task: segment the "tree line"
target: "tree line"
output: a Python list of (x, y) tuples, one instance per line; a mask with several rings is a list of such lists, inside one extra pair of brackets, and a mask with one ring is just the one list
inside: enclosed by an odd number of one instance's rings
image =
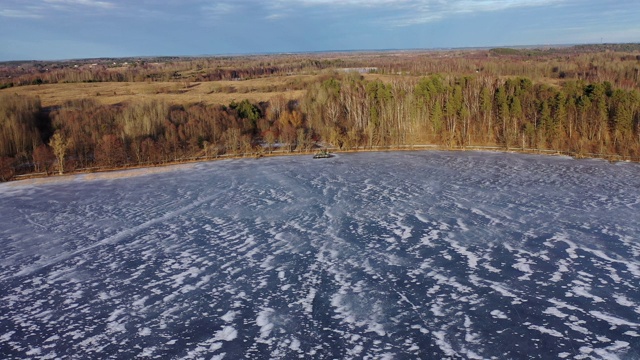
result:
[(177, 58), (88, 59), (57, 62), (0, 63), (0, 88), (29, 85), (88, 82), (145, 82), (162, 81), (195, 82), (229, 80), (238, 80), (299, 74), (316, 74), (325, 70), (368, 67), (378, 74), (395, 75), (406, 75), (418, 77), (437, 73), (448, 74), (479, 74), (496, 77), (515, 76), (526, 77), (538, 82), (544, 79), (565, 80), (581, 80), (591, 82), (609, 82), (617, 88), (631, 89), (640, 86), (640, 44), (603, 44), (541, 49), (509, 49), (505, 48), (468, 50), (383, 52), (368, 53), (364, 52), (345, 53), (264, 55), (233, 57)]
[(332, 60), (298, 55), (273, 55), (269, 56), (188, 58), (117, 59), (81, 60), (56, 63), (30, 62), (25, 64), (13, 63), (9, 66), (0, 64), (0, 89), (19, 86), (66, 83), (119, 82), (157, 82), (186, 81), (193, 82), (224, 81), (265, 77), (282, 76), (293, 74), (310, 73), (331, 68), (360, 65), (361, 61), (357, 58)]
[(43, 109), (37, 98), (4, 94), (0, 98), (0, 179), (7, 180), (18, 174), (34, 172), (66, 172), (82, 168), (118, 168), (123, 166), (161, 164), (194, 157), (209, 158), (225, 154), (263, 154), (278, 148), (285, 151), (308, 151), (320, 142), (343, 149), (362, 149), (383, 146), (406, 146), (422, 144), (436, 144), (444, 147), (489, 145), (512, 149), (549, 149), (580, 154), (619, 155), (638, 159), (640, 155), (640, 91), (618, 88), (609, 82), (565, 81), (560, 87), (522, 77), (505, 78), (476, 74), (467, 76), (437, 75), (422, 77), (398, 77), (391, 81), (367, 80), (357, 73), (336, 73), (309, 85), (303, 98), (294, 101), (278, 97), (269, 102), (254, 104), (246, 100), (222, 106), (200, 104), (176, 105), (157, 100), (144, 100), (120, 105), (102, 105), (91, 99), (70, 101), (54, 109)]
[(352, 76), (339, 81), (335, 79), (325, 81), (310, 89), (301, 103), (310, 129), (331, 143), (346, 147), (369, 147), (379, 145), (437, 144), (447, 146), (496, 145), (506, 149), (518, 148), (551, 149), (576, 153), (614, 154), (635, 157), (640, 156), (640, 92), (636, 90), (615, 89), (610, 82), (590, 83), (582, 81), (567, 81), (560, 87), (542, 83), (534, 84), (529, 78), (512, 78), (506, 79), (483, 76), (451, 76), (433, 75), (419, 79), (400, 79), (387, 84), (381, 81), (368, 81)]

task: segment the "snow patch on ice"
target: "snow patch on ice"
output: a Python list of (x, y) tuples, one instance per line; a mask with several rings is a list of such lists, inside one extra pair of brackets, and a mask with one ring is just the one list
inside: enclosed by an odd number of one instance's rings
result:
[(445, 332), (443, 331), (437, 331), (433, 332), (433, 334), (436, 338), (436, 343), (446, 356), (453, 357), (459, 357), (459, 353), (458, 355), (456, 351), (455, 352), (452, 346), (445, 338)]
[(546, 327), (535, 325), (531, 325), (527, 328), (538, 331), (544, 334), (548, 334), (552, 336), (561, 338), (565, 336), (561, 333), (555, 330), (546, 328)]
[(479, 256), (470, 251), (465, 247), (460, 245), (457, 241), (451, 240), (449, 242), (451, 246), (455, 251), (464, 256), (467, 258), (467, 263), (470, 269), (476, 269), (479, 260)]
[(507, 315), (502, 311), (498, 310), (492, 310), (490, 313), (492, 316), (493, 317), (497, 319), (508, 319)]
[(232, 341), (237, 338), (238, 333), (236, 329), (234, 327), (230, 326), (225, 326), (224, 328), (220, 330), (216, 333), (215, 337), (217, 340), (228, 341)]
[(299, 351), (300, 349), (301, 342), (297, 338), (293, 338), (289, 346), (290, 349), (294, 351)]
[(596, 318), (607, 322), (612, 325), (617, 326), (621, 326), (640, 327), (640, 323), (635, 323), (615, 316), (598, 311), (589, 311), (590, 314)]
[(534, 263), (531, 260), (523, 258), (518, 258), (516, 263), (512, 265), (512, 267), (526, 274), (521, 276), (518, 278), (521, 280), (529, 280), (530, 276), (534, 273), (533, 272), (530, 267), (530, 265)]
[(230, 310), (222, 316), (221, 317), (222, 320), (226, 322), (232, 322), (235, 318), (238, 312), (236, 311)]
[(270, 321), (270, 319), (275, 310), (270, 308), (265, 308), (258, 313), (256, 320), (256, 324), (260, 329), (260, 341), (266, 341), (269, 337), (275, 325)]
[(615, 353), (627, 348), (631, 345), (627, 342), (617, 340), (611, 345), (603, 349), (598, 348), (593, 351), (594, 352), (603, 359), (612, 360), (616, 360), (621, 358)]
[(12, 335), (16, 333), (16, 331), (10, 331), (0, 336), (0, 341), (4, 342), (8, 342)]
[(594, 295), (589, 292), (587, 287), (583, 286), (574, 286), (571, 291), (575, 295), (583, 297), (592, 299), (593, 301), (597, 303), (604, 302), (604, 301), (605, 300), (598, 296)]
[(542, 312), (545, 314), (546, 314), (554, 316), (560, 318), (564, 318), (568, 316), (568, 315), (560, 311), (558, 308), (554, 307), (549, 307)]

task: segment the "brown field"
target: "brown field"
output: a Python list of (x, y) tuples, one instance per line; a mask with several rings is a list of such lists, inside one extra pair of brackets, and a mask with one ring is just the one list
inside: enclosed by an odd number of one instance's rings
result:
[[(305, 89), (308, 85), (321, 79), (322, 75), (293, 75), (291, 76), (276, 76), (237, 81), (179, 82), (106, 82), (84, 83), (66, 83), (35, 85), (24, 86), (2, 89), (0, 93), (24, 95), (39, 97), (43, 107), (53, 107), (62, 105), (65, 101), (92, 98), (105, 105), (113, 105), (151, 98), (161, 100), (173, 105), (184, 105), (198, 103), (221, 105), (227, 105), (234, 101), (241, 101), (246, 99), (254, 103), (267, 102), (278, 96), (283, 96), (287, 99), (299, 99), (304, 95)], [(414, 77), (405, 75), (387, 75), (375, 74), (363, 74), (364, 78), (370, 81), (378, 80), (389, 84), (400, 77), (407, 78)], [(552, 86), (558, 86), (562, 80), (554, 79), (545, 79), (545, 83)], [(512, 78), (515, 76), (503, 76), (503, 78)]]
[[(236, 81), (186, 82), (106, 82), (84, 83), (66, 83), (35, 85), (24, 86), (2, 89), (0, 93), (26, 95), (40, 98), (42, 107), (61, 106), (65, 101), (92, 98), (105, 105), (121, 104), (138, 100), (152, 98), (165, 101), (170, 104), (183, 105), (197, 103), (227, 105), (233, 101), (241, 101), (246, 99), (254, 103), (269, 101), (274, 98), (281, 95), (288, 99), (298, 99), (302, 97), (307, 86), (321, 78), (323, 75), (293, 75), (291, 76), (278, 76)], [(395, 75), (365, 74), (364, 77), (369, 80), (378, 80), (389, 83), (399, 76)]]
[(239, 101), (247, 99), (255, 103), (263, 101), (268, 101), (277, 96), (281, 95), (288, 99), (300, 98), (304, 92), (303, 88), (309, 83), (315, 80), (317, 76), (300, 76), (275, 77), (236, 81), (191, 82), (123, 82), (79, 83), (69, 83), (34, 85), (3, 89), (0, 93), (39, 96), (43, 107), (58, 106), (69, 100), (92, 98), (103, 104), (109, 105), (123, 103), (146, 98), (153, 98), (166, 101), (171, 104), (188, 104), (192, 103), (221, 104), (227, 105), (234, 100)]

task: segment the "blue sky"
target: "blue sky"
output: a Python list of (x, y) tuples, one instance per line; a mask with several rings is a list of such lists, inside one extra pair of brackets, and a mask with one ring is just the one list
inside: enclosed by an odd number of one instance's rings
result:
[(640, 42), (640, 0), (273, 0), (269, 1), (245, 0), (0, 0), (0, 60), (51, 59), (168, 55), (201, 55), (338, 50), (437, 48), (448, 47), (474, 47), (612, 42)]

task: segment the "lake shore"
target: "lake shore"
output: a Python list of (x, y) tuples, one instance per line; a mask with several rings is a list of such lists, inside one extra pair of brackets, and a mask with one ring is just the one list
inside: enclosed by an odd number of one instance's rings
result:
[(544, 155), (555, 156), (567, 156), (577, 159), (600, 159), (615, 162), (621, 161), (630, 162), (640, 162), (640, 158), (626, 156), (606, 154), (578, 153), (546, 149), (520, 148), (507, 148), (496, 146), (460, 146), (450, 147), (438, 145), (423, 144), (419, 145), (403, 145), (381, 146), (341, 149), (334, 147), (319, 147), (311, 151), (297, 151), (277, 150), (269, 152), (259, 152), (244, 154), (225, 154), (213, 156), (208, 156), (184, 158), (174, 161), (155, 164), (148, 163), (127, 165), (120, 167), (99, 168), (99, 167), (77, 169), (63, 174), (51, 173), (33, 173), (14, 176), (9, 182), (13, 182), (30, 179), (53, 178), (76, 175), (113, 172), (140, 169), (152, 169), (180, 165), (222, 160), (260, 158), (290, 156), (311, 156), (321, 149), (326, 149), (333, 154), (347, 153), (374, 152), (417, 151), (471, 151)]

